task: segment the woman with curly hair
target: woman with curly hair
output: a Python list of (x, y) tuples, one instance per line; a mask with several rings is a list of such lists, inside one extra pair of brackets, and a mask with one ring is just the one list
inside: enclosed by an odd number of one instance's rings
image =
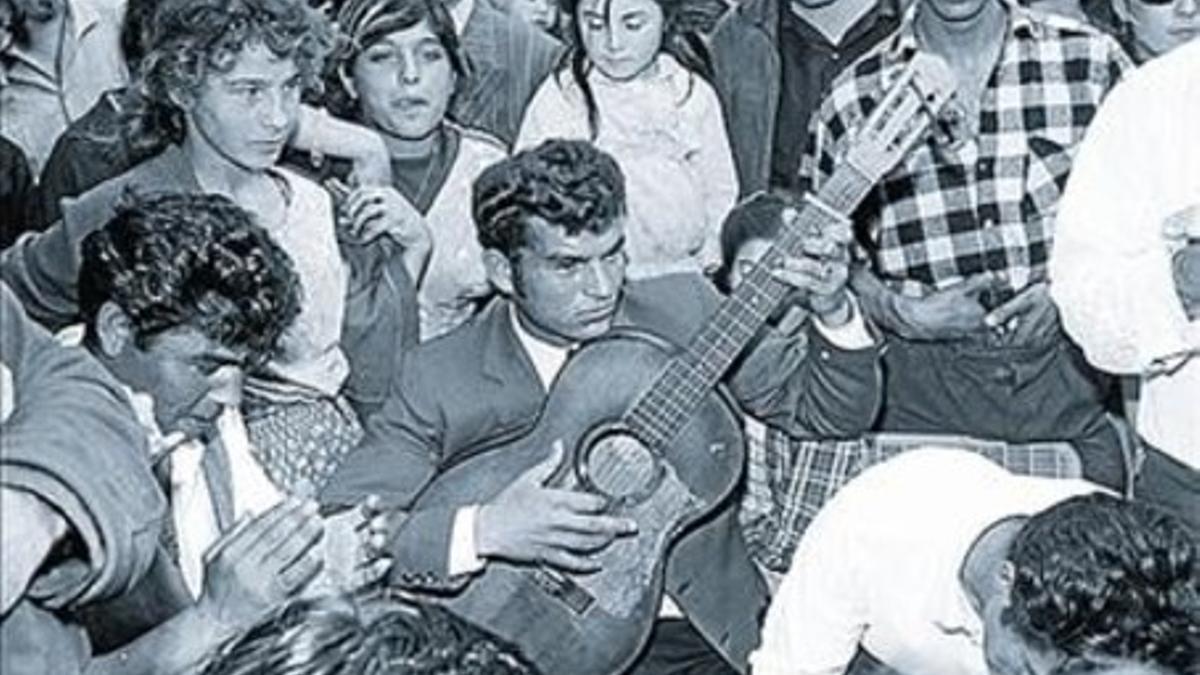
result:
[(711, 25), (718, 11), (707, 8), (703, 0), (565, 0), (562, 10), (571, 18), (570, 49), (560, 69), (545, 80), (528, 107), (516, 147), (527, 148), (553, 137), (590, 140), (616, 158), (627, 180), (629, 214), (627, 228), (630, 277), (654, 276), (681, 270), (714, 270), (720, 263), (718, 235), (722, 221), (735, 202), (739, 188), (719, 101), (710, 83), (711, 65), (699, 34)]
[[(432, 256), (417, 285), (421, 340), (444, 334), (472, 316), (490, 292), (470, 213), (470, 186), (483, 169), (506, 156), (501, 142), (481, 132), (467, 129), (448, 119), (448, 110), (469, 72), (449, 11), (437, 0), (349, 0), (338, 13), (339, 43), (327, 71), (327, 106), (339, 116), (365, 125), (382, 136), (388, 151), (395, 190), (379, 191), (391, 210), (428, 228), (433, 244)], [(350, 167), (339, 162), (328, 169), (343, 178)]]
[[(131, 143), (168, 143), (156, 156), (65, 204), (61, 221), (44, 233), (25, 239), (4, 254), (0, 269), (36, 319), (54, 326), (71, 321), (78, 312), (77, 272), (80, 240), (103, 223), (124, 192), (176, 191), (223, 194), (250, 212), (295, 262), (302, 288), (301, 311), (282, 338), (280, 352), (248, 377), (242, 404), (251, 443), (266, 474), (282, 492), (312, 493), (362, 434), (359, 418), (382, 400), (398, 357), (415, 338), (416, 322), (410, 270), (419, 269), (428, 253), (427, 233), (389, 211), (376, 192), (350, 196), (359, 204), (346, 229), (336, 229), (332, 199), (320, 186), (276, 163), (299, 121), (301, 92), (316, 85), (331, 41), (327, 24), (300, 0), (172, 0), (156, 13), (152, 40), (140, 68), (140, 107), (130, 119)], [(346, 136), (346, 145), (363, 140)]]

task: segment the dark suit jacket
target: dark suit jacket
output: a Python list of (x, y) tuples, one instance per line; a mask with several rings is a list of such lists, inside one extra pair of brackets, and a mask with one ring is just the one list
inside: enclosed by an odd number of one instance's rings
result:
[[(497, 300), (475, 319), (447, 335), (419, 346), (405, 363), (387, 404), (369, 423), (366, 442), (348, 457), (326, 486), (321, 500), (328, 504), (351, 504), (370, 494), (380, 495), (387, 504), (408, 507), (436, 473), (462, 456), (503, 437), (520, 437), (534, 426), (547, 393), (511, 326), (509, 303)], [(754, 404), (751, 409), (789, 425), (802, 426), (810, 417), (821, 418), (818, 427), (843, 427), (842, 433), (857, 433), (871, 424), (878, 398), (878, 348), (852, 352), (837, 350), (812, 333), (765, 338), (741, 367), (734, 389)], [(735, 517), (735, 509), (728, 506), (677, 542), (667, 570), (667, 589), (695, 625), (729, 661), (744, 670), (748, 653), (758, 642), (759, 614), (767, 601), (766, 589), (749, 560)], [(629, 284), (619, 306), (616, 324), (642, 327), (683, 345), (717, 305), (718, 297), (710, 285), (698, 276), (680, 275)], [(423, 509), (413, 513), (396, 534), (390, 548), (395, 557), (393, 581), (399, 585), (452, 588), (467, 580), (447, 578), (449, 541), (454, 513), (449, 509)], [(806, 358), (812, 345), (822, 353), (820, 358)]]

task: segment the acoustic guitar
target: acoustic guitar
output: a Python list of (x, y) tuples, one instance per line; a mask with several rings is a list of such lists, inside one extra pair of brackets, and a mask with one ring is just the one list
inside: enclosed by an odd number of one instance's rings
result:
[(637, 534), (619, 539), (595, 555), (602, 571), (581, 575), (494, 560), (459, 593), (439, 599), (453, 611), (520, 645), (526, 656), (547, 673), (573, 675), (616, 673), (628, 666), (646, 640), (660, 605), (666, 559), (674, 540), (728, 497), (742, 475), (744, 456), (740, 413), (717, 383), (790, 290), (769, 272), (784, 254), (800, 255), (805, 238), (838, 227), (849, 240), (848, 215), (880, 178), (923, 136), (953, 91), (953, 79), (944, 63), (932, 56), (918, 55), (891, 87), (859, 129), (840, 167), (783, 231), (761, 261), (683, 349), (645, 332), (619, 328), (581, 346), (567, 361), (552, 386), (534, 430), (518, 440), (478, 453), (443, 472), (418, 497), (414, 507), (457, 507), (487, 501), (533, 465), (545, 459), (558, 439), (567, 447), (561, 467), (549, 484), (597, 493), (608, 498), (609, 512), (638, 522)]

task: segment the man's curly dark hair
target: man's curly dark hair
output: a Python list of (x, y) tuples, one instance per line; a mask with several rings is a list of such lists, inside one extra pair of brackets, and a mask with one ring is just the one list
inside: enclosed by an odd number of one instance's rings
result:
[(527, 230), (531, 218), (539, 218), (571, 235), (586, 231), (596, 233), (605, 231), (627, 211), (624, 177), (614, 158), (585, 141), (553, 139), (489, 166), (476, 180), (473, 187), (473, 215), (480, 243), (486, 249), (497, 249), (511, 260), (527, 242)]
[(1200, 547), (1195, 533), (1176, 517), (1150, 506), (1101, 493), (1072, 498), (1033, 516), (1017, 534), (1008, 557), (1016, 569), (1010, 604), (1003, 618), (1031, 644), (1053, 647), (1073, 657), (1117, 657), (1159, 666), (1186, 675), (1200, 674)]
[(80, 306), (90, 339), (94, 339), (96, 318), (103, 303), (113, 302), (129, 317), (137, 344), (145, 349), (157, 334), (187, 325), (226, 347), (248, 349), (256, 361), (272, 356), (280, 336), (299, 312), (300, 282), (289, 257), (263, 228), (255, 224), (251, 215), (224, 196), (170, 193), (140, 196), (129, 192), (117, 206), (115, 215), (104, 227), (88, 235), (83, 242), (79, 284)]
[(439, 607), (384, 597), (329, 596), (299, 599), (286, 604), (216, 650), (203, 669), (202, 675), (536, 675), (537, 671), (509, 644)]

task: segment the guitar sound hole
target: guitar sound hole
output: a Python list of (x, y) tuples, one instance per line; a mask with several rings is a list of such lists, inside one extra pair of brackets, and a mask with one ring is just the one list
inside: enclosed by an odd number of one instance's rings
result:
[(609, 498), (630, 502), (640, 501), (653, 492), (660, 475), (659, 460), (635, 437), (625, 432), (613, 432), (602, 436), (593, 443), (587, 456), (586, 471), (592, 487)]

